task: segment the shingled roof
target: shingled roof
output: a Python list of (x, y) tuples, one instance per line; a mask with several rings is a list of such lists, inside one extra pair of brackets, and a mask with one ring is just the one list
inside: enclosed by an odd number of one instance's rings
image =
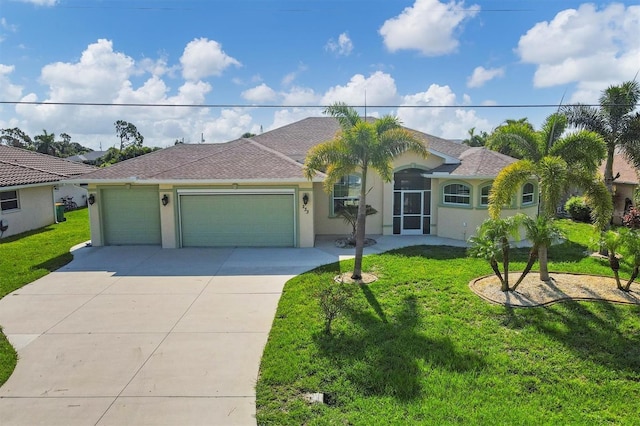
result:
[[(622, 153), (617, 152), (614, 154), (613, 169), (613, 176), (619, 175), (614, 182), (623, 184), (638, 185), (639, 183), (639, 170), (634, 167), (625, 157)], [(600, 171), (604, 176), (605, 163), (604, 161), (600, 167)]]
[[(244, 138), (225, 143), (209, 144), (180, 144), (131, 159), (97, 170), (81, 177), (89, 182), (120, 181), (144, 181), (165, 182), (185, 180), (196, 181), (297, 181), (306, 180), (303, 174), (303, 163), (308, 151), (315, 145), (332, 139), (340, 129), (338, 121), (331, 117), (310, 117), (250, 138)], [(445, 164), (432, 171), (460, 176), (496, 176), (502, 168), (516, 160), (510, 157), (482, 148), (470, 148), (465, 145), (409, 129), (424, 142), (430, 152), (445, 159)]]
[(83, 164), (75, 163), (64, 159), (9, 146), (0, 145), (0, 187), (6, 187), (36, 184), (54, 182), (75, 177), (91, 171), (96, 168)]

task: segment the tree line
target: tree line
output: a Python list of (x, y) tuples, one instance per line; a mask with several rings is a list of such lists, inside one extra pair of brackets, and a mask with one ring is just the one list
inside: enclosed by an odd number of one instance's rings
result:
[[(62, 158), (89, 153), (92, 149), (71, 141), (71, 136), (66, 133), (60, 133), (57, 139), (55, 134), (43, 129), (43, 133), (36, 135), (32, 138), (18, 127), (0, 129), (0, 144), (16, 147)], [(109, 148), (103, 156), (87, 163), (99, 166), (105, 166), (149, 153), (161, 148), (156, 147), (143, 147), (144, 137), (133, 123), (118, 119), (114, 124), (116, 136), (119, 140), (119, 145)]]

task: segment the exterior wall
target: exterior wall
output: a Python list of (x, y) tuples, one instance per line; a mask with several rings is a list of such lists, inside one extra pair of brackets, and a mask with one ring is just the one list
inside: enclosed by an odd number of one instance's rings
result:
[(56, 203), (61, 202), (62, 197), (72, 196), (74, 201), (79, 207), (83, 207), (87, 206), (87, 195), (88, 197), (87, 189), (80, 186), (69, 184), (59, 184), (54, 187), (54, 199)]
[[(313, 189), (314, 199), (316, 200), (314, 208), (315, 218), (315, 233), (318, 235), (350, 235), (352, 231), (351, 226), (340, 217), (331, 214), (332, 202), (331, 194), (325, 193), (322, 183), (315, 183)], [(371, 206), (379, 212), (375, 214), (367, 216), (366, 227), (366, 234), (371, 235), (382, 234), (384, 210), (383, 198), (384, 185), (386, 185), (376, 173), (373, 172), (369, 174), (367, 181), (367, 187), (371, 189), (366, 198), (367, 204)]]
[(0, 212), (0, 218), (7, 222), (9, 228), (2, 234), (2, 238), (50, 225), (55, 222), (55, 213), (53, 199), (53, 191), (52, 186), (40, 186), (38, 187), (30, 187), (18, 189), (19, 209), (15, 210)]
[(102, 235), (100, 211), (99, 205), (101, 205), (100, 192), (94, 184), (88, 186), (88, 193), (87, 198), (93, 194), (95, 201), (93, 205), (88, 205), (89, 215), (91, 244), (94, 246), (104, 246), (104, 241)]
[(166, 207), (161, 205), (160, 212), (161, 229), (162, 241), (162, 248), (178, 248), (178, 239), (177, 230), (179, 225), (178, 220), (178, 209), (177, 196), (172, 185), (160, 185), (159, 190), (159, 203), (165, 195), (170, 199)]

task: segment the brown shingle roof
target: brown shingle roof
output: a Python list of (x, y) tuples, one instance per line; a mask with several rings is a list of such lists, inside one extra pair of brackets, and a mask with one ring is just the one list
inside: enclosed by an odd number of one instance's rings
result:
[(95, 169), (94, 167), (83, 164), (75, 163), (64, 159), (4, 145), (0, 145), (0, 187), (36, 184), (41, 183), (54, 182), (78, 176)]
[[(613, 175), (616, 176), (619, 172), (620, 176), (614, 181), (617, 183), (622, 183), (634, 185), (638, 185), (639, 183), (638, 171), (625, 157), (622, 153), (614, 153), (613, 170)], [(605, 162), (603, 162), (600, 167), (601, 173), (604, 174)]]
[[(85, 180), (126, 180), (132, 178), (139, 180), (171, 181), (180, 180), (254, 180), (305, 180), (303, 173), (303, 163), (309, 149), (318, 144), (332, 139), (340, 129), (336, 119), (331, 117), (310, 117), (248, 139), (240, 139), (225, 143), (215, 144), (181, 144), (116, 164), (82, 176)], [(411, 130), (424, 141), (429, 150), (446, 158), (446, 164), (433, 171), (450, 172), (454, 175), (477, 176), (495, 176), (502, 168), (516, 160), (501, 154), (483, 149), (474, 148), (420, 132)]]
[(304, 179), (302, 165), (283, 155), (248, 139), (239, 139), (231, 142), (216, 144), (181, 144), (109, 166), (88, 174), (82, 177), (90, 180), (99, 179), (109, 180), (133, 178), (140, 180), (225, 180), (229, 179), (250, 180)]
[(516, 159), (492, 150), (482, 147), (473, 147), (471, 148), (461, 145), (467, 149), (459, 156), (461, 163), (452, 168), (449, 173), (453, 176), (475, 176), (490, 177), (495, 176), (505, 167), (517, 161)]

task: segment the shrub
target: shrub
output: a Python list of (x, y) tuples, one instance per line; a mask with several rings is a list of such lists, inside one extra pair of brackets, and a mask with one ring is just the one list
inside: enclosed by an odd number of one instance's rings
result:
[(591, 208), (587, 205), (584, 197), (576, 196), (569, 198), (565, 204), (565, 209), (569, 214), (574, 221), (590, 223), (592, 222), (591, 217)]
[(622, 221), (625, 226), (631, 229), (640, 229), (640, 210), (636, 207), (631, 207), (627, 213), (623, 217)]
[(316, 294), (320, 308), (324, 318), (324, 332), (329, 335), (331, 334), (333, 321), (349, 308), (353, 292), (354, 284), (349, 284), (332, 282), (318, 290)]

